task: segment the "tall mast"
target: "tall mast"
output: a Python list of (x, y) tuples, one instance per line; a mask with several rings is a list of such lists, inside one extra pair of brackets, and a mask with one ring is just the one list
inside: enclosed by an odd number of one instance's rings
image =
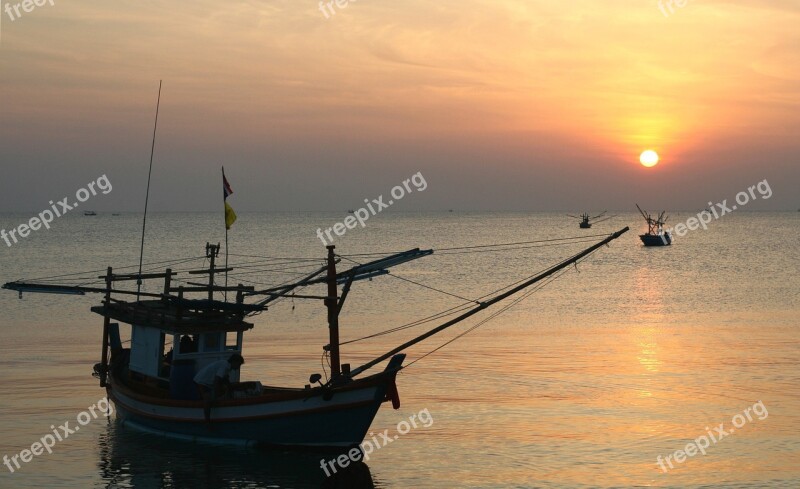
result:
[(330, 353), (331, 360), (332, 380), (340, 376), (340, 359), (338, 318), (339, 312), (337, 279), (335, 254), (334, 253), (335, 245), (328, 245), (327, 270), (327, 277), (328, 293), (325, 301), (328, 311), (328, 318), (330, 339), (327, 348)]

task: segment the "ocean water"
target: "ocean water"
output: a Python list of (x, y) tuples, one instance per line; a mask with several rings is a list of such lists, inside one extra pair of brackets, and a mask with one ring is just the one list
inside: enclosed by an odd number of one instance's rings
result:
[[(421, 488), (800, 487), (800, 213), (740, 212), (728, 215), (662, 249), (644, 249), (636, 236), (645, 227), (639, 214), (626, 213), (586, 231), (560, 213), (401, 213), (386, 211), (334, 241), (345, 265), (372, 258), (361, 254), (433, 247), (435, 254), (392, 269), (394, 275), (356, 283), (340, 317), (344, 342), (391, 328), (474, 299), (529, 276), (627, 225), (631, 231), (509, 310), (401, 372), (398, 378), (401, 409), (384, 404), (371, 428), (376, 441), (385, 430), (398, 437), (372, 453), (357, 475), (368, 482), (331, 481), (320, 467), (321, 454), (267, 451), (180, 442), (137, 432), (102, 414), (14, 471), (0, 465), (0, 488), (282, 488), (335, 487)], [(0, 456), (15, 456), (67, 421), (71, 423), (105, 394), (90, 373), (100, 354), (101, 318), (89, 312), (99, 296), (18, 295), (0, 291)], [(8, 248), (0, 241), (0, 281), (44, 277), (137, 264), (141, 215), (95, 216), (68, 215)], [(288, 281), (321, 262), (325, 251), (315, 232), (344, 219), (345, 213), (241, 213), (230, 234), (231, 283), (271, 284)], [(246, 336), (242, 377), (274, 385), (303, 386), (311, 373), (322, 372), (321, 348), (326, 342), (325, 310), (319, 301), (284, 300), (254, 319), (255, 329)], [(149, 217), (144, 263), (203, 256), (205, 242), (224, 242), (221, 216), (214, 214), (154, 214)], [(355, 366), (424, 331), (421, 327), (342, 346), (343, 361)], [(407, 350), (408, 364), (480, 322), (485, 313)], [(588, 238), (569, 245), (518, 245), (501, 252), (480, 249), (446, 249), (579, 236)], [(1, 214), (0, 227), (10, 229), (33, 216), (24, 214)], [(693, 442), (704, 446), (702, 451), (677, 462), (675, 453)], [(422, 413), (431, 421), (406, 430), (403, 422)], [(675, 213), (671, 222), (682, 222), (691, 215)]]

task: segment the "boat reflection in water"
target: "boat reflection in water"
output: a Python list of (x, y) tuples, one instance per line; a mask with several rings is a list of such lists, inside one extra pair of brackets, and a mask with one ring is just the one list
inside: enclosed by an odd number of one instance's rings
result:
[(98, 443), (98, 469), (101, 487), (111, 488), (159, 489), (192, 487), (198, 489), (241, 488), (338, 488), (371, 489), (376, 487), (368, 466), (362, 462), (354, 463), (328, 478), (320, 467), (320, 460), (333, 458), (339, 454), (328, 452), (261, 450), (234, 445), (212, 445), (187, 442), (141, 432), (124, 426), (118, 421), (112, 421), (100, 436)]

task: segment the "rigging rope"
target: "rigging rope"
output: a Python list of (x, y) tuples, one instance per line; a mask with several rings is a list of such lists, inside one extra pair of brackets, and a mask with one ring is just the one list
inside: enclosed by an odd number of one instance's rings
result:
[(601, 234), (597, 235), (585, 235), (573, 237), (559, 238), (519, 242), (507, 243), (500, 244), (480, 245), (445, 248), (438, 248), (437, 251), (448, 251), (463, 250), (504, 246), (515, 246), (525, 244), (545, 243), (562, 241), (571, 241), (569, 242), (564, 244), (571, 244), (571, 242), (576, 242), (570, 240), (579, 240), (584, 241), (588, 238), (607, 237), (609, 234)]
[(595, 242), (595, 239), (584, 239), (582, 240), (576, 240), (564, 242), (540, 244), (525, 246), (521, 246), (502, 248), (499, 247), (495, 249), (478, 249), (463, 251), (451, 251), (437, 252), (437, 255), (447, 255), (468, 254), (477, 253), (500, 252), (516, 250), (540, 248), (544, 247), (557, 246), (571, 244), (575, 244), (587, 242)]
[[(230, 265), (245, 271), (230, 274), (233, 278), (249, 284), (270, 286), (274, 283), (244, 278), (245, 275), (280, 273), (298, 277), (306, 274), (296, 270), (306, 270), (312, 267), (318, 267), (323, 260), (319, 258), (297, 257), (274, 257), (258, 255), (231, 253), (229, 256), (258, 259)], [(387, 275), (402, 281), (464, 301), (453, 307), (414, 321), (363, 337), (340, 343), (344, 345), (405, 330), (466, 311), (486, 298), (498, 294), (532, 278), (535, 274), (486, 294), (476, 299), (471, 299), (391, 273)], [(547, 246), (569, 245), (592, 241), (597, 237), (604, 237), (608, 234), (598, 234), (559, 238), (480, 245), (436, 248), (437, 255), (509, 251)], [(39, 281), (51, 281), (55, 279), (65, 279), (71, 282), (78, 282), (77, 286), (85, 286), (105, 282), (96, 275), (90, 277), (86, 275), (102, 273), (107, 270), (100, 270), (65, 274), (33, 279)], [(154, 271), (166, 267), (175, 266), (202, 259), (204, 266), (208, 261), (206, 256), (174, 260), (164, 260), (147, 263), (142, 273)], [(384, 256), (388, 253), (364, 253), (345, 255), (337, 254), (338, 257), (358, 265), (363, 265), (350, 257)], [(279, 297), (272, 302), (275, 305), (287, 299), (287, 297)], [(521, 297), (525, 298), (542, 287), (538, 286)], [(133, 265), (115, 268), (117, 270), (125, 270), (137, 267)], [(193, 268), (174, 270), (174, 273), (185, 273)], [(174, 278), (175, 282), (188, 285), (188, 281)], [(290, 285), (293, 283), (291, 279), (276, 286)], [(550, 278), (540, 286), (548, 284), (555, 278)], [(520, 300), (516, 300), (510, 304), (516, 304)], [(500, 310), (506, 311), (508, 306)], [(308, 286), (303, 284), (300, 289)]]
[[(58, 278), (81, 276), (89, 274), (104, 273), (108, 270), (104, 268), (104, 269), (86, 271), (36, 278), (30, 279), (26, 279), (26, 281), (43, 281)], [(204, 257), (194, 257), (192, 258), (174, 259), (148, 263), (146, 264), (148, 267), (152, 265), (158, 265), (162, 266), (165, 264), (178, 264), (193, 260), (199, 259)], [(116, 270), (124, 270), (132, 268), (138, 268), (138, 265), (132, 265), (128, 266), (115, 267)], [(75, 280), (82, 278), (79, 277)]]
[(566, 267), (565, 269), (550, 277), (541, 284), (536, 286), (511, 302), (502, 308), (483, 319), (465, 331), (461, 333), (406, 365), (404, 368), (408, 368), (414, 364), (440, 350), (502, 314), (514, 306), (526, 299), (530, 296), (558, 278), (571, 269)]
[(418, 320), (380, 332), (376, 333), (352, 340), (339, 343), (343, 345), (357, 342), (397, 332), (434, 321), (440, 319), (463, 312), (473, 307), (472, 303), (468, 303), (455, 306), (452, 308)]
[[(559, 238), (481, 245), (454, 247), (434, 248), (438, 254), (454, 254), (470, 252), (501, 251), (509, 251), (534, 247), (525, 245), (551, 243), (550, 245), (562, 245), (585, 242), (597, 237), (608, 236), (605, 234)], [(259, 258), (259, 261), (247, 261), (231, 266), (251, 270), (239, 273), (239, 275), (252, 273), (280, 271), (301, 268), (303, 266), (280, 268), (257, 269), (258, 265), (270, 266), (281, 265), (293, 265), (307, 262), (309, 266), (325, 261), (317, 257), (274, 257), (258, 255), (230, 253), (230, 256), (249, 258)], [(99, 283), (103, 281), (95, 277), (88, 277), (89, 274), (105, 273), (106, 269), (93, 270), (29, 279), (25, 281), (48, 281), (56, 279), (64, 279), (89, 283)], [(196, 257), (156, 261), (143, 264), (142, 273), (159, 269), (165, 266), (178, 265), (200, 259), (206, 260), (205, 256)], [(376, 252), (359, 254), (337, 255), (342, 258), (360, 264), (356, 261), (347, 257), (355, 257), (380, 256), (399, 252)], [(126, 270), (138, 267), (136, 265), (115, 267), (115, 270)], [(178, 270), (175, 272), (185, 272), (190, 270)]]
[[(562, 241), (566, 242), (560, 244), (569, 244), (587, 241), (587, 238), (608, 237), (608, 233), (603, 234), (574, 236), (574, 237), (555, 238), (517, 242), (482, 245), (455, 247), (446, 247), (442, 248), (434, 247), (436, 254), (442, 254), (441, 252), (465, 250), (473, 249), (514, 246), (527, 244), (548, 243), (552, 243)], [(375, 256), (400, 253), (402, 252), (379, 252), (343, 255), (338, 256), (360, 257)]]
[[(472, 308), (475, 303), (480, 303), (480, 300), (497, 295), (502, 292), (510, 289), (540, 274), (549, 269), (559, 265), (563, 261), (558, 264), (542, 269), (522, 279), (481, 296), (476, 300), (468, 299), (418, 283), (408, 280), (410, 282), (415, 283), (423, 287), (432, 289), (464, 300), (464, 302), (451, 308), (421, 319), (383, 331), (352, 340), (340, 343), (341, 345), (358, 342), (369, 339), (401, 331), (425, 324), (440, 319), (460, 313)], [(550, 283), (555, 278), (551, 277), (546, 280), (542, 285), (543, 286)], [(344, 257), (343, 258), (356, 263), (354, 260)], [(554, 277), (560, 276), (563, 272), (561, 272)], [(538, 290), (538, 286), (531, 290)]]
[(479, 304), (480, 301), (472, 299), (468, 299), (461, 296), (438, 289), (400, 276), (389, 272), (388, 276), (404, 281), (414, 284), (427, 289), (431, 290), (463, 300), (469, 303), (469, 302)]

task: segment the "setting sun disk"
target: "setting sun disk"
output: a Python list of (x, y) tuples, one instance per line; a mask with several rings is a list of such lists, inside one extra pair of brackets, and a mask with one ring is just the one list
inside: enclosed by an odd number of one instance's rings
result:
[(659, 156), (655, 151), (651, 150), (647, 150), (642, 152), (640, 156), (640, 161), (643, 166), (648, 167), (652, 167), (656, 165), (659, 161)]

